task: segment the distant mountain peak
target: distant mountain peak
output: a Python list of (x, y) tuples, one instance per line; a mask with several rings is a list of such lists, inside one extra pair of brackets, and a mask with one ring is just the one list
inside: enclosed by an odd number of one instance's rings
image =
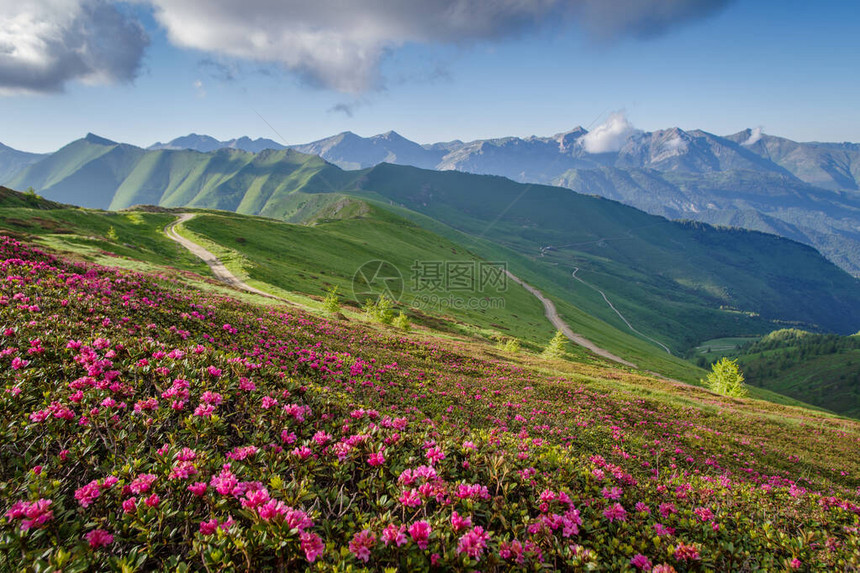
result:
[(117, 142), (96, 135), (90, 132), (84, 138), (85, 141), (92, 144), (101, 145), (117, 145)]

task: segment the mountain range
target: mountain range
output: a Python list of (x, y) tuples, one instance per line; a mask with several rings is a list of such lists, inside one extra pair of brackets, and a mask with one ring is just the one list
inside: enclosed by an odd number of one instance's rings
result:
[[(208, 136), (194, 134), (150, 146), (147, 151), (194, 151), (209, 153), (224, 149), (255, 153), (290, 150), (318, 156), (348, 171), (389, 163), (445, 171), (450, 170), (503, 176), (519, 182), (555, 185), (570, 188), (580, 193), (604, 196), (670, 219), (686, 219), (777, 234), (812, 246), (849, 273), (860, 276), (860, 145), (853, 143), (800, 143), (749, 129), (723, 138), (700, 130), (685, 131), (677, 128), (648, 132), (634, 132), (610, 150), (592, 154), (586, 142), (590, 132), (581, 127), (549, 137), (512, 137), (465, 142), (459, 141), (421, 145), (392, 131), (366, 138), (347, 132), (306, 144), (286, 146), (269, 139), (241, 138), (223, 141)], [(40, 176), (51, 163), (48, 156), (29, 154), (6, 147), (0, 148), (0, 182), (19, 188), (30, 186), (44, 192), (60, 181)], [(109, 188), (112, 178), (86, 171), (63, 182), (63, 187), (98, 188), (103, 181)], [(106, 191), (87, 204), (103, 206)], [(102, 139), (90, 134), (88, 140)]]

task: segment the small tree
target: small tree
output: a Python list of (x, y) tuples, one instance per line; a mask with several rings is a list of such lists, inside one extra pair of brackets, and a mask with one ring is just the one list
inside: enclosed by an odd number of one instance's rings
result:
[(520, 350), (520, 342), (518, 339), (511, 337), (504, 338), (500, 338), (495, 346), (502, 351), (511, 354), (517, 354)]
[(401, 311), (398, 316), (394, 319), (392, 323), (394, 327), (404, 331), (410, 331), (411, 327), (410, 321), (405, 313)]
[(337, 314), (340, 310), (340, 301), (338, 293), (338, 287), (335, 285), (328, 289), (323, 302), (323, 309), (330, 314)]
[(364, 310), (368, 317), (384, 325), (391, 325), (395, 317), (393, 309), (392, 311), (393, 304), (392, 300), (383, 294), (375, 301), (369, 298), (364, 305)]
[(117, 242), (119, 238), (117, 232), (113, 226), (110, 226), (105, 236), (109, 241), (113, 242)]
[(739, 368), (737, 360), (732, 360), (726, 357), (724, 357), (712, 365), (712, 370), (708, 375), (706, 379), (706, 383), (711, 390), (717, 393), (733, 397), (743, 397), (747, 395), (747, 389), (744, 383), (744, 377)]
[(568, 341), (567, 338), (561, 330), (558, 330), (547, 346), (544, 350), (541, 356), (548, 359), (561, 359), (564, 355), (566, 345)]

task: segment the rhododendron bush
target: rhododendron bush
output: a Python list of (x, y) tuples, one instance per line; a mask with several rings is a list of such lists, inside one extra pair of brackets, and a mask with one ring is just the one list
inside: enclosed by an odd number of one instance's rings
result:
[[(142, 275), (58, 259), (8, 238), (0, 238), (0, 569), (48, 571), (123, 570), (428, 570), (631, 570), (658, 571), (844, 569), (860, 566), (858, 425), (799, 412), (792, 424), (732, 401), (707, 403), (641, 397), (624, 386), (609, 392), (586, 376), (551, 376), (454, 343), (437, 343), (310, 316), (294, 309), (258, 307), (186, 288), (175, 277)], [(608, 378), (625, 374), (606, 369)]]

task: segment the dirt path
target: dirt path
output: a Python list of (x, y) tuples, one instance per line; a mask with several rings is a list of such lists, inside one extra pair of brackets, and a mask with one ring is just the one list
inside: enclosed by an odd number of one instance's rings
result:
[(580, 278), (576, 276), (580, 268), (575, 266), (571, 277), (599, 293), (610, 308), (616, 313), (632, 332), (656, 344), (665, 350), (668, 354), (672, 355), (671, 350), (664, 344), (642, 333), (633, 327), (632, 325), (612, 303), (608, 298), (603, 291)]
[(193, 218), (196, 214), (190, 213), (183, 213), (177, 219), (166, 226), (164, 231), (168, 238), (178, 243), (207, 264), (217, 279), (226, 284), (235, 288), (270, 298), (287, 302), (286, 300), (252, 287), (231, 273), (215, 255), (200, 245), (176, 233), (175, 227)]
[(555, 327), (559, 330), (570, 340), (576, 344), (585, 348), (597, 355), (619, 363), (632, 368), (637, 368), (636, 365), (617, 356), (604, 349), (599, 347), (583, 336), (574, 332), (561, 318), (558, 314), (553, 302), (544, 296), (542, 292), (523, 281), (508, 271), (505, 272), (513, 281), (522, 286), (542, 302), (545, 310), (545, 315)]

